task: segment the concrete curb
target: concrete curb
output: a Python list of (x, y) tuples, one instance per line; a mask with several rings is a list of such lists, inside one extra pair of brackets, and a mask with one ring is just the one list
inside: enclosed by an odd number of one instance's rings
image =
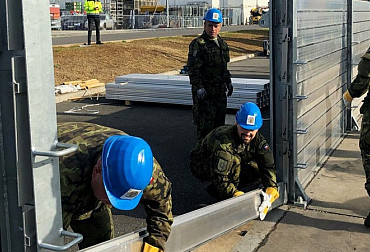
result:
[(260, 56), (261, 54), (261, 52), (255, 52), (257, 53), (249, 54), (245, 55), (236, 57), (230, 59), (230, 63), (233, 62), (239, 61), (247, 59), (257, 57), (255, 56)]
[(285, 215), (288, 210), (290, 206), (284, 205), (277, 208), (272, 211), (266, 215), (266, 219), (263, 221), (258, 220), (254, 220), (254, 224), (252, 228), (242, 238), (229, 252), (255, 252), (261, 245)]
[[(247, 59), (256, 57), (257, 56), (261, 55), (261, 52), (256, 52), (256, 53), (244, 55), (242, 56), (238, 56), (230, 59), (230, 63), (233, 62), (239, 61)], [(170, 71), (161, 73), (159, 74), (168, 75), (175, 75), (179, 74), (180, 70), (174, 70)]]

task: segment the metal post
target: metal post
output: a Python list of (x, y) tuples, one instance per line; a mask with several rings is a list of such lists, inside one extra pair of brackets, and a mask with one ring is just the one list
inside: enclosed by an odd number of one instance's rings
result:
[(166, 0), (166, 27), (169, 28), (170, 27), (169, 20), (169, 0)]
[(289, 55), (288, 46), (290, 39), (290, 33), (287, 23), (288, 0), (270, 1), (270, 43), (271, 47), (270, 64), (270, 83), (272, 92), (270, 97), (272, 106), (270, 113), (270, 119), (272, 117), (271, 132), (274, 132), (273, 137), (274, 154), (276, 165), (278, 168), (278, 181), (283, 181), (287, 186), (288, 193), (294, 193), (294, 182), (290, 178), (289, 162), (290, 160), (290, 146), (289, 146), (291, 127), (289, 121), (291, 118), (289, 102), (288, 71), (288, 63)]
[[(347, 0), (347, 85), (343, 86), (346, 88), (351, 84), (352, 80), (352, 74), (353, 70), (352, 65), (352, 35), (353, 31), (352, 28), (352, 24), (353, 20), (352, 19), (353, 15), (352, 4), (352, 0)], [(344, 118), (345, 123), (344, 121), (345, 129), (343, 130), (352, 130), (352, 111), (350, 110), (345, 109), (346, 111)], [(347, 90), (343, 90), (344, 93)]]

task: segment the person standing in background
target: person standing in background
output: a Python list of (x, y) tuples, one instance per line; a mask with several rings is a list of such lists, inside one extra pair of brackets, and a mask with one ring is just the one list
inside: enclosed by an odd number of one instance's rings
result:
[(96, 32), (96, 44), (103, 44), (100, 39), (100, 17), (99, 13), (102, 12), (102, 5), (100, 1), (101, 0), (86, 0), (84, 4), (84, 8), (87, 14), (88, 24), (88, 45), (91, 45), (91, 40), (92, 32), (94, 24), (95, 24)]
[(225, 120), (227, 107), (227, 98), (225, 94), (227, 90), (227, 96), (231, 96), (233, 91), (233, 87), (231, 83), (231, 76), (227, 68), (227, 64), (230, 60), (229, 52), (229, 48), (227, 44), (219, 35), (222, 25), (222, 15), (219, 9), (212, 8), (205, 13), (204, 20), (204, 30), (202, 35), (192, 41), (189, 47), (189, 51), (187, 65), (189, 69), (189, 77), (192, 88), (193, 108), (193, 118), (194, 122), (197, 127), (197, 132), (198, 140), (202, 139), (211, 131), (216, 128), (225, 124)]

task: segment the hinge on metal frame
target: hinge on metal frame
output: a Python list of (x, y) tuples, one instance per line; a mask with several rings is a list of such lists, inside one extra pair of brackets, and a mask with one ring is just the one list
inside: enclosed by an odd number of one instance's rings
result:
[(37, 242), (36, 239), (36, 230), (35, 209), (33, 205), (24, 205), (23, 219), (24, 231), (23, 229), (24, 235), (24, 245), (27, 247), (36, 247)]
[(13, 92), (14, 94), (18, 94), (26, 92), (27, 88), (26, 88), (25, 63), (25, 57), (23, 56), (16, 56), (11, 58), (12, 79), (13, 87)]
[(283, 32), (281, 37), (279, 37), (279, 41), (277, 41), (281, 44), (282, 43), (287, 43), (291, 41), (291, 38), (289, 36), (289, 28), (283, 28)]

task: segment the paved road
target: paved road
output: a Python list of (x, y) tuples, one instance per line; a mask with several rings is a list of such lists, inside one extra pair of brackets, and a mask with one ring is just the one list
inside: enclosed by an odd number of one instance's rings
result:
[[(113, 41), (126, 40), (147, 38), (162, 37), (176, 36), (183, 35), (195, 35), (200, 34), (203, 30), (202, 26), (201, 28), (170, 29), (163, 28), (163, 29), (124, 30), (107, 30), (101, 31), (101, 41)], [(52, 31), (52, 44), (55, 45), (78, 44), (82, 44), (87, 42), (87, 31)], [(241, 25), (237, 26), (224, 26), (221, 31), (231, 31), (248, 30), (261, 29), (258, 25)], [(95, 41), (95, 32), (93, 32), (92, 40)]]

